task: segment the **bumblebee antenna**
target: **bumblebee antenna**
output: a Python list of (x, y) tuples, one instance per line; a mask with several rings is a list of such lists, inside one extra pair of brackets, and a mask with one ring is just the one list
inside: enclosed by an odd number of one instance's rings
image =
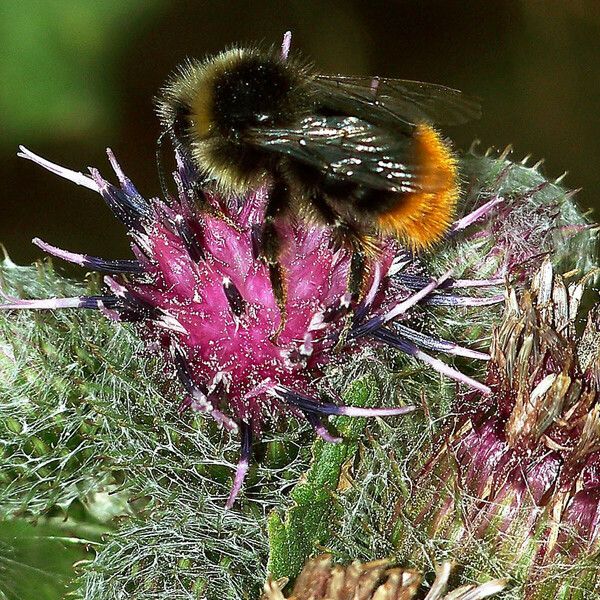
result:
[(169, 192), (166, 180), (165, 171), (162, 159), (163, 141), (166, 134), (170, 132), (172, 128), (170, 127), (162, 131), (157, 140), (156, 157), (156, 162), (158, 171), (160, 188), (163, 195), (164, 199), (169, 199)]

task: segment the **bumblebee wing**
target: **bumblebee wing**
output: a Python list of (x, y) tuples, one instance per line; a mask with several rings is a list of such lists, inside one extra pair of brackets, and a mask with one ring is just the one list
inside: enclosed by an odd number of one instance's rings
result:
[(435, 84), (408, 80), (396, 79), (335, 76), (319, 75), (313, 80), (324, 106), (334, 111), (341, 111), (346, 114), (353, 114), (379, 124), (390, 123), (413, 126), (423, 121), (445, 125), (456, 125), (481, 117), (481, 109), (479, 101), (464, 94), (458, 90)]
[(287, 155), (317, 169), (326, 175), (349, 181), (372, 188), (397, 192), (413, 192), (422, 189), (419, 176), (422, 167), (415, 160), (412, 138), (394, 131), (389, 131), (357, 117), (325, 116), (312, 116), (304, 119), (297, 128), (256, 128), (250, 131), (248, 142), (267, 151)]

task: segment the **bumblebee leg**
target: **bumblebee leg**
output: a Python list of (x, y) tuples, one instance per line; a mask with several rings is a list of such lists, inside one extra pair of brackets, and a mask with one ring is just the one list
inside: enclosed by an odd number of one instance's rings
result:
[(333, 244), (336, 249), (343, 247), (347, 248), (352, 254), (348, 277), (347, 290), (350, 294), (353, 301), (357, 301), (360, 297), (365, 278), (367, 250), (369, 246), (369, 239), (349, 223), (343, 220), (322, 196), (314, 196), (312, 206), (319, 218), (332, 229)]
[(223, 221), (230, 227), (239, 233), (243, 233), (243, 228), (237, 223), (227, 214), (226, 209), (208, 200), (204, 191), (206, 183), (202, 180), (196, 180), (191, 183), (190, 188), (195, 205), (201, 213), (204, 213)]
[(374, 259), (380, 254), (381, 250), (377, 237), (364, 232), (358, 228), (351, 224), (345, 223), (344, 227), (340, 227), (337, 235), (341, 236), (345, 246), (351, 249), (352, 253), (351, 262), (348, 275), (348, 290), (351, 295), (353, 301), (357, 302), (361, 300), (365, 291), (366, 277), (368, 270), (368, 265), (369, 259)]
[(327, 202), (325, 198), (321, 196), (313, 198), (312, 206), (318, 217), (326, 224), (331, 227), (334, 247), (338, 249), (344, 247), (351, 252), (351, 259), (347, 279), (347, 291), (350, 295), (350, 299), (336, 346), (336, 349), (341, 349), (344, 345), (352, 325), (352, 313), (350, 309), (353, 303), (357, 302), (360, 298), (365, 280), (366, 270), (366, 260), (368, 253), (365, 249), (369, 247), (368, 238), (350, 224), (344, 221), (340, 216)]
[(350, 293), (352, 301), (358, 301), (360, 298), (365, 280), (366, 270), (366, 254), (362, 245), (353, 237), (350, 242), (353, 248), (348, 278), (348, 292)]
[(340, 226), (336, 232), (341, 238), (342, 242), (351, 252), (351, 257), (347, 280), (347, 291), (350, 295), (350, 299), (347, 312), (344, 318), (344, 322), (334, 349), (339, 350), (343, 348), (346, 342), (347, 338), (352, 326), (353, 312), (350, 308), (357, 303), (361, 298), (366, 272), (366, 254), (359, 234), (347, 227)]
[(271, 339), (276, 341), (286, 324), (287, 320), (286, 302), (287, 298), (287, 289), (284, 270), (280, 262), (281, 240), (276, 227), (276, 220), (285, 214), (289, 201), (289, 188), (284, 180), (276, 180), (269, 195), (265, 212), (261, 243), (261, 254), (268, 267), (272, 289), (280, 314), (280, 322)]

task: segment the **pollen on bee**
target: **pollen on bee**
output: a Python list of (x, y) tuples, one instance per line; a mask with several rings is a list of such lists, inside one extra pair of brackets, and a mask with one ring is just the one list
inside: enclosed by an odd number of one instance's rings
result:
[(414, 134), (415, 152), (415, 162), (420, 168), (415, 182), (418, 190), (399, 194), (398, 201), (378, 217), (379, 226), (383, 233), (390, 233), (397, 236), (414, 249), (426, 248), (441, 239), (450, 226), (453, 218), (459, 193), (457, 165), (456, 159), (448, 145), (434, 128), (424, 123), (417, 126)]

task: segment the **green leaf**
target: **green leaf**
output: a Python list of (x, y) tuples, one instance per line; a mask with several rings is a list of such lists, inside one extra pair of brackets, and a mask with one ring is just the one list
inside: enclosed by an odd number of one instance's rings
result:
[[(366, 418), (339, 417), (332, 421), (338, 431), (343, 437), (343, 443), (333, 444), (318, 440), (313, 446), (313, 457), (310, 467), (291, 493), (294, 505), (285, 512), (273, 511), (268, 517), (268, 527), (270, 542), (270, 550), (268, 571), (275, 578), (285, 577), (294, 578), (300, 571), (307, 558), (322, 546), (326, 545), (331, 536), (331, 530), (340, 515), (335, 497), (342, 478), (344, 469), (354, 457), (358, 448), (358, 440), (365, 427)], [(344, 403), (355, 406), (371, 406), (376, 404), (379, 390), (373, 378), (368, 376), (354, 382), (344, 395)]]
[(76, 562), (89, 557), (83, 541), (76, 537), (72, 537), (70, 533), (61, 527), (46, 524), (34, 526), (22, 520), (17, 519), (0, 522), (0, 600), (58, 600), (64, 598), (66, 594), (74, 589), (73, 581), (76, 574), (74, 568)]

